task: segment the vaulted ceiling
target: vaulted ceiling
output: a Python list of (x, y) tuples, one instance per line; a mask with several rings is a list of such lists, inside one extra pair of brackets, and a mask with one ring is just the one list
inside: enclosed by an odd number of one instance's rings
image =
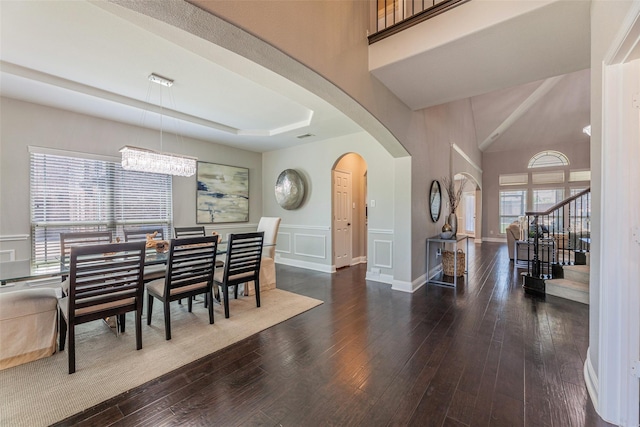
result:
[[(310, 134), (306, 142), (357, 132), (360, 128), (327, 102), (261, 66), (163, 23), (146, 19), (107, 2), (18, 1), (1, 3), (0, 95), (140, 126), (159, 128), (200, 139), (260, 152), (289, 147), (301, 142), (300, 136)], [(395, 77), (383, 82), (410, 106), (425, 107), (441, 101), (469, 98), (475, 119), (477, 144), (485, 151), (509, 150), (530, 144), (586, 140), (581, 130), (589, 122), (589, 70), (575, 70), (564, 75), (549, 75), (551, 69), (566, 69), (559, 66), (541, 67), (520, 77), (513, 68), (559, 57), (568, 43), (556, 43), (513, 53), (514, 43), (509, 43), (502, 55), (475, 55), (473, 66), (463, 70), (468, 76), (459, 76), (458, 82), (467, 81), (474, 83), (464, 91), (450, 78), (459, 56), (469, 52), (464, 40), (458, 38), (447, 45), (436, 46), (426, 52), (427, 57), (447, 52), (445, 60), (416, 65), (415, 60), (397, 61), (387, 67)], [(507, 22), (468, 36), (477, 50), (495, 49), (495, 37), (517, 40), (525, 22), (521, 18), (518, 25)], [(147, 78), (152, 72), (176, 80), (169, 92), (149, 83)], [(398, 77), (427, 71), (430, 66), (430, 82), (442, 82), (431, 91), (424, 91), (424, 81)], [(572, 31), (585, 30), (573, 22), (564, 28), (565, 36), (573, 40)], [(492, 78), (508, 68), (512, 77)], [(542, 15), (537, 11), (535, 17), (539, 24)], [(165, 118), (160, 125), (160, 109)]]

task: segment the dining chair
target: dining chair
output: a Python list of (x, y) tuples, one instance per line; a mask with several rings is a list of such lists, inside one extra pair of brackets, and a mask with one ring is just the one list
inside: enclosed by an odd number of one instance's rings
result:
[(174, 232), (175, 238), (196, 237), (200, 237), (205, 236), (205, 226), (197, 226), (195, 227), (175, 227)]
[[(263, 290), (276, 287), (275, 251), (278, 232), (281, 219), (280, 217), (261, 217), (256, 231), (264, 231), (264, 242), (260, 271), (260, 283)], [(244, 296), (254, 295), (254, 284), (250, 282), (244, 286)]]
[[(125, 242), (143, 241), (147, 242), (147, 235), (152, 235), (156, 233), (154, 240), (164, 240), (164, 229), (160, 226), (154, 226), (152, 227), (140, 227), (124, 229)], [(145, 283), (165, 277), (166, 272), (166, 268), (164, 264), (158, 264), (146, 268), (143, 280)]]
[(215, 236), (196, 237), (171, 240), (166, 274), (165, 278), (152, 281), (146, 285), (148, 295), (147, 314), (147, 325), (151, 324), (153, 304), (154, 299), (159, 299), (164, 304), (165, 334), (166, 340), (171, 340), (170, 307), (170, 302), (184, 298), (188, 298), (188, 311), (192, 312), (192, 297), (199, 294), (204, 294), (208, 303), (209, 319), (210, 324), (214, 324), (212, 293), (213, 279), (218, 240)]
[(213, 279), (216, 286), (221, 286), (223, 291), (225, 318), (229, 318), (229, 287), (234, 286), (234, 296), (237, 300), (238, 292), (238, 285), (253, 281), (255, 284), (256, 305), (260, 308), (259, 276), (262, 254), (264, 236), (264, 232), (254, 232), (250, 233), (230, 234), (229, 237), (225, 264), (223, 269), (217, 269)]
[[(76, 246), (82, 246), (104, 244), (112, 243), (112, 235), (111, 231), (92, 231), (90, 232), (74, 232), (60, 233), (60, 263), (63, 270), (69, 267), (70, 253), (71, 247)], [(62, 292), (66, 295), (68, 292), (68, 275), (62, 275)]]
[(152, 235), (156, 233), (154, 240), (164, 240), (164, 231), (163, 227), (159, 226), (153, 226), (149, 227), (145, 227), (125, 228), (124, 230), (125, 242), (142, 241), (147, 241), (147, 235)]
[(119, 326), (121, 332), (125, 331), (125, 314), (135, 310), (136, 350), (142, 349), (141, 320), (143, 301), (143, 277), (145, 250), (144, 242), (134, 242), (71, 247), (70, 256), (69, 289), (68, 295), (58, 299), (59, 317), (59, 348), (62, 352), (65, 347), (65, 340), (68, 334), (68, 359), (69, 375), (76, 371), (75, 354), (75, 327), (80, 324), (116, 315), (120, 319)]

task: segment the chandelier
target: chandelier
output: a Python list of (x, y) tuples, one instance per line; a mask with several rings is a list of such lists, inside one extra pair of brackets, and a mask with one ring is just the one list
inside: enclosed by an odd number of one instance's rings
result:
[[(158, 151), (130, 146), (124, 146), (120, 151), (122, 155), (122, 169), (129, 170), (189, 177), (196, 173), (196, 166), (197, 158), (171, 153), (162, 152), (162, 138), (163, 134), (162, 123), (162, 110), (160, 113), (160, 151)], [(155, 74), (151, 74), (148, 81), (167, 87), (171, 87), (174, 81)]]

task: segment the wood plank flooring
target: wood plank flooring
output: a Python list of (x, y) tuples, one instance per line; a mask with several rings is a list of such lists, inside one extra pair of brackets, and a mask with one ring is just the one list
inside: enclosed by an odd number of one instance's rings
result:
[(525, 296), (504, 244), (485, 243), (471, 247), (469, 277), (455, 289), (429, 285), (412, 294), (392, 291), (389, 285), (364, 280), (364, 265), (343, 269), (333, 275), (277, 265), (278, 288), (324, 300), (325, 304), (61, 422), (59, 426), (175, 426), (179, 425), (226, 426), (464, 426), (605, 426), (591, 404), (581, 372), (588, 345), (588, 306), (554, 297), (540, 298)]

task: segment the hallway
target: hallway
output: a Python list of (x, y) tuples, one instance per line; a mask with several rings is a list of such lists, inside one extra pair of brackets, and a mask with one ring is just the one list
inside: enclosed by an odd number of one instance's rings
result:
[(460, 284), (457, 291), (431, 285), (411, 294), (392, 291), (388, 285), (364, 280), (365, 265), (342, 269), (333, 275), (278, 265), (278, 287), (323, 300), (324, 304), (296, 317), (66, 420), (58, 425), (134, 425), (315, 426), (319, 425), (522, 426), (604, 426), (588, 397), (582, 371), (588, 344), (588, 306), (552, 297), (543, 300), (524, 295), (503, 243), (471, 244), (469, 284)]

